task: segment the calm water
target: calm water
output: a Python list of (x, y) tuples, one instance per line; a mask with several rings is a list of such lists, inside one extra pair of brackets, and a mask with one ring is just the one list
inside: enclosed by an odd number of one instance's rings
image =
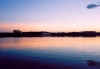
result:
[(92, 60), (96, 62), (100, 62), (100, 37), (90, 38), (86, 38), (78, 37), (80, 38), (66, 37), (37, 37), (33, 38), (31, 37), (29, 38), (0, 38), (0, 66), (2, 69), (5, 68), (10, 69), (17, 68), (17, 69), (21, 67), (21, 68), (26, 69), (100, 69), (100, 65), (96, 66), (95, 65), (93, 66), (87, 64), (87, 60)]

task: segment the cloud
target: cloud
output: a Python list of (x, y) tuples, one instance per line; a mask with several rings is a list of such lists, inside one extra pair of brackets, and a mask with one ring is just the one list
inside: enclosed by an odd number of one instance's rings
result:
[(92, 9), (100, 6), (100, 5), (94, 4), (90, 4), (86, 7), (89, 9)]

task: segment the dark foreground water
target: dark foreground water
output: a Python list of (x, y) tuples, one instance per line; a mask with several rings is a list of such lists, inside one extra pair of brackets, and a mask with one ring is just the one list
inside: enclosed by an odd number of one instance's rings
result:
[(37, 37), (31, 38), (32, 37), (28, 38), (0, 38), (0, 69), (100, 69), (100, 37), (92, 38), (85, 38), (77, 37), (79, 38), (67, 37), (40, 37), (42, 38)]

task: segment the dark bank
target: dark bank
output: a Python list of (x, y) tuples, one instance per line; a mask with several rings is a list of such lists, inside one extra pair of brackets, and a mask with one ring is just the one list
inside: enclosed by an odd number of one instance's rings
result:
[(100, 36), (100, 32), (92, 31), (88, 31), (74, 32), (48, 32), (44, 31), (30, 32), (23, 32), (19, 30), (13, 30), (13, 32), (7, 32), (9, 33), (5, 32), (0, 32), (0, 37), (93, 37)]

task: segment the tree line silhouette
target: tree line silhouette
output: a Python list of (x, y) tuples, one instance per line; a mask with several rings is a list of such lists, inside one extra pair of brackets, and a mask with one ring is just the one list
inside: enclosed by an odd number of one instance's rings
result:
[(0, 32), (0, 37), (93, 37), (100, 36), (100, 32), (93, 31), (89, 31), (75, 32), (48, 32), (44, 31), (30, 32), (23, 32), (19, 30), (13, 30), (13, 32)]

